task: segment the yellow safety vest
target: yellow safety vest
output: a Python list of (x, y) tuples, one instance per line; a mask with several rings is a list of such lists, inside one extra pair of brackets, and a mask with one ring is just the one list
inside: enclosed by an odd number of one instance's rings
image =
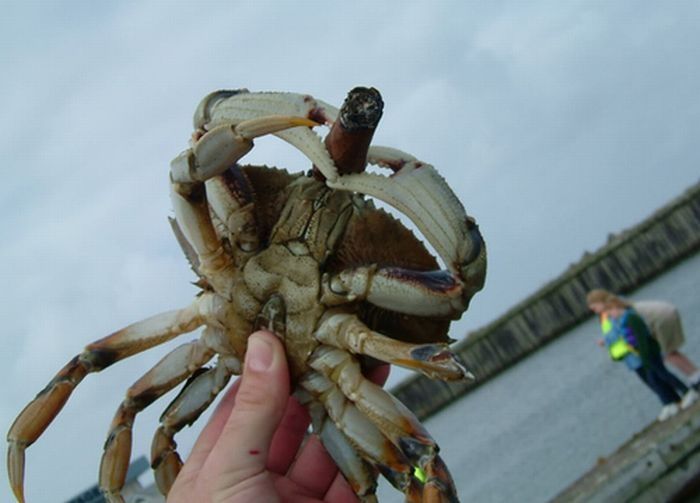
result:
[[(632, 349), (625, 339), (622, 337), (617, 339), (611, 344), (609, 345), (608, 350), (611, 358), (615, 361), (623, 360), (626, 356), (632, 352)], [(603, 335), (607, 335), (613, 328), (612, 322), (609, 318), (606, 313), (601, 313), (600, 320), (601, 328)]]

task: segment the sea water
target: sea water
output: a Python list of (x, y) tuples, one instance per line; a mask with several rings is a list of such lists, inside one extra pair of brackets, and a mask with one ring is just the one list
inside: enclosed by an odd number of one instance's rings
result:
[[(442, 455), (453, 475), (462, 501), (485, 502), (547, 502), (595, 465), (598, 460), (611, 454), (634, 434), (656, 420), (662, 403), (624, 364), (611, 361), (605, 350), (595, 344), (601, 333), (596, 321), (591, 318), (486, 383), (454, 404), (424, 422), (442, 449)], [(681, 313), (687, 341), (681, 349), (700, 368), (700, 254), (696, 254), (629, 296), (631, 300), (652, 299), (667, 300), (676, 305)], [(381, 502), (403, 501), (401, 495), (384, 482), (377, 493)]]

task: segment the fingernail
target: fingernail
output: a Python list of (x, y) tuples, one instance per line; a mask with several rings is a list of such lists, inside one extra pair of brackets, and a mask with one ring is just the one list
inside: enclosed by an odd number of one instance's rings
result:
[(273, 357), (273, 349), (270, 343), (261, 336), (254, 334), (249, 338), (247, 351), (245, 360), (248, 368), (254, 371), (260, 372), (265, 371), (270, 367)]

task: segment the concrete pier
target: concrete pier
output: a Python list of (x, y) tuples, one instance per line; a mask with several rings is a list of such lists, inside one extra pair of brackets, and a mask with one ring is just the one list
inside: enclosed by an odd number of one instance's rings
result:
[(552, 503), (587, 502), (666, 502), (697, 501), (700, 497), (700, 403), (696, 403), (693, 407), (662, 423), (654, 422), (633, 437), (608, 457), (599, 459), (598, 464), (554, 499)]

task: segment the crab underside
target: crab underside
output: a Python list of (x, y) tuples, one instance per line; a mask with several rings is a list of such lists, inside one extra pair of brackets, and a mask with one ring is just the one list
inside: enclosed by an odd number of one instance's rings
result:
[[(249, 334), (264, 327), (281, 337), (287, 352), (297, 399), (308, 407), (314, 430), (361, 501), (374, 501), (378, 472), (412, 501), (457, 501), (456, 488), (431, 436), (403, 404), (362, 375), (362, 364), (376, 360), (399, 365), (445, 380), (463, 379), (469, 375), (449, 349), (447, 331), (451, 320), (459, 318), (484, 282), (487, 255), (478, 228), (447, 184), (434, 168), (397, 149), (370, 146), (371, 137), (382, 113), (382, 100), (375, 89), (355, 88), (340, 110), (307, 95), (222, 90), (206, 96), (196, 111), (192, 146), (172, 161), (170, 175), (175, 218), (170, 222), (203, 290), (189, 306), (137, 322), (91, 344), (67, 364), (20, 414), (9, 431), (8, 474), (17, 499), (23, 501), (24, 450), (42, 434), (83, 378), (118, 361), (201, 327), (201, 337), (174, 349), (130, 387), (113, 420), (100, 467), (99, 483), (108, 501), (119, 501), (130, 459), (132, 426), (137, 413), (184, 381), (185, 385), (163, 414), (152, 444), (152, 464), (160, 490), (166, 495), (182, 465), (173, 436), (198, 418), (241, 367)], [(236, 164), (253, 146), (253, 138), (272, 133), (301, 150), (314, 164), (309, 174), (293, 174), (273, 168)], [(399, 221), (373, 205), (369, 195), (406, 214), (439, 255), (445, 269)], [(393, 170), (389, 177), (363, 171), (367, 162)], [(320, 125), (331, 127), (324, 141), (311, 129)]]

